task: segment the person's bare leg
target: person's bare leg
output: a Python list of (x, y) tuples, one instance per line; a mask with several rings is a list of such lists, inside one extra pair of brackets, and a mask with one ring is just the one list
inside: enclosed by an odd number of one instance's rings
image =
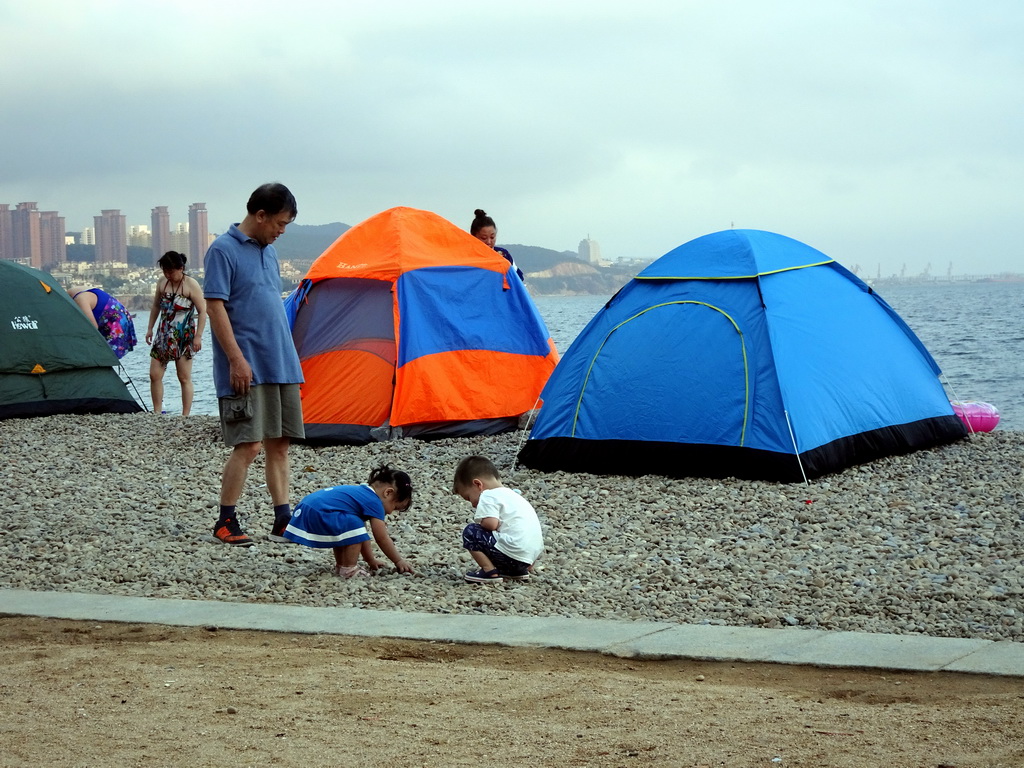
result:
[(220, 502), (221, 506), (235, 506), (242, 492), (249, 467), (259, 453), (262, 443), (255, 442), (253, 443), (242, 443), (234, 447), (223, 469)]
[(181, 387), (182, 407), (182, 416), (189, 416), (192, 405), (194, 396), (194, 384), (191, 377), (192, 363), (192, 359), (184, 357), (180, 357), (176, 362), (176, 373)]
[(289, 454), (290, 438), (286, 437), (279, 438), (269, 438), (264, 441), (264, 448), (266, 461), (265, 472), (267, 486), (271, 496), (273, 505), (276, 506), (289, 503), (289, 489), (290, 475)]
[(159, 415), (162, 411), (163, 391), (164, 393), (163, 378), (166, 368), (157, 360), (151, 357), (149, 375), (150, 379), (151, 397), (153, 405), (153, 412)]
[(339, 546), (333, 548), (336, 564), (336, 566), (350, 568), (357, 565), (360, 549), (360, 544), (353, 544), (351, 545)]
[(361, 549), (361, 544), (352, 544), (333, 548), (336, 563), (335, 570), (336, 575), (346, 579), (361, 575), (365, 573), (360, 571), (358, 564), (358, 560)]
[(470, 554), (479, 567), (485, 571), (491, 571), (496, 569), (492, 561), (482, 552), (469, 550)]

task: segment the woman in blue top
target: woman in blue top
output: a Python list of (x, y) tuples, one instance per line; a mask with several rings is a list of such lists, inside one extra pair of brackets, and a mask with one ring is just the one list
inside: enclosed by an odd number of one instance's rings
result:
[(515, 263), (513, 258), (507, 250), (496, 245), (497, 228), (492, 218), (488, 216), (483, 209), (475, 209), (475, 217), (470, 228), (470, 234), (480, 240), (503, 256), (515, 270), (520, 280), (524, 280), (524, 274)]
[(402, 558), (389, 535), (384, 521), (387, 514), (408, 510), (411, 505), (412, 489), (410, 475), (383, 465), (371, 472), (367, 484), (337, 486), (313, 492), (302, 499), (292, 512), (290, 520), (277, 540), (294, 542), (315, 548), (332, 548), (335, 556), (335, 573), (344, 578), (366, 574), (357, 566), (360, 553), (368, 567), (375, 572), (382, 564), (375, 558), (366, 525), (369, 521), (374, 540), (383, 552), (394, 564), (399, 573), (415, 573), (408, 562)]
[(119, 360), (137, 345), (136, 334), (132, 317), (118, 300), (100, 288), (72, 287), (68, 292), (86, 317), (98, 329)]

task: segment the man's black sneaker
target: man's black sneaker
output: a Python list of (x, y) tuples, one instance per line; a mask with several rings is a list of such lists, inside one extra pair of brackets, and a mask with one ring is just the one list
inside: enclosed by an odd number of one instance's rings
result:
[(242, 531), (236, 519), (232, 518), (228, 518), (217, 523), (214, 528), (213, 534), (220, 542), (234, 546), (243, 547), (251, 546), (254, 542)]
[(284, 519), (275, 523), (267, 536), (270, 541), (280, 543), (290, 543), (290, 540), (284, 537), (284, 532), (289, 522), (289, 519)]

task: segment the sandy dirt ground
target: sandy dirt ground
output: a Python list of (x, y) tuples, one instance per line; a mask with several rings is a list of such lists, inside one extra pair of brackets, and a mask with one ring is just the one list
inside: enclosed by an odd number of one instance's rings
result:
[(914, 674), (753, 664), (627, 660), (586, 653), (374, 639), (5, 617), (0, 620), (0, 766), (26, 766), (402, 766), (857, 766), (1008, 766), (1024, 766), (1024, 680), (949, 674)]

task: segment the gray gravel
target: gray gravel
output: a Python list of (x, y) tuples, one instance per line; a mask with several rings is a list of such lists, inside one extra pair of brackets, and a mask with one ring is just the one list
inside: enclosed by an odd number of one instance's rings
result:
[[(411, 473), (415, 488), (414, 509), (388, 518), (395, 543), (418, 571), (414, 577), (389, 572), (344, 582), (331, 574), (331, 552), (265, 541), (272, 515), (259, 461), (238, 509), (240, 520), (258, 544), (248, 549), (229, 548), (212, 539), (221, 469), (226, 455), (214, 416), (166, 417), (140, 414), (27, 419), (0, 421), (0, 459), (4, 466), (0, 526), (1, 588), (365, 608), (403, 611), (576, 617), (855, 631), (1024, 641), (1024, 505), (1022, 501), (1023, 432), (994, 432), (944, 448), (874, 462), (803, 486), (732, 480), (603, 477), (511, 469), (524, 433), (423, 443), (412, 439), (364, 447), (292, 448), (292, 500), (331, 484), (363, 482), (372, 466), (386, 461)], [(547, 549), (532, 583), (471, 586), (461, 580), (472, 561), (460, 547), (460, 529), (472, 518), (470, 506), (450, 493), (452, 471), (460, 457), (478, 452), (489, 456), (536, 507), (545, 527)]]

